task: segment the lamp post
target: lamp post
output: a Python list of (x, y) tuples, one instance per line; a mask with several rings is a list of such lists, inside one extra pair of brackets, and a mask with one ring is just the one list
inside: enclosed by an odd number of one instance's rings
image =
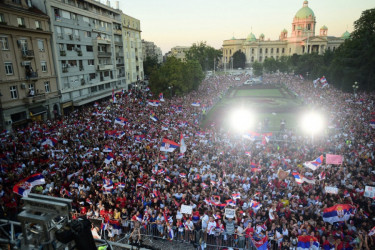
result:
[(352, 86), (353, 88), (354, 95), (355, 99), (357, 96), (357, 91), (359, 87), (359, 84), (356, 80)]
[(308, 79), (309, 73), (308, 71), (306, 74), (306, 78)]
[(170, 96), (172, 99), (172, 88), (174, 87), (170, 86), (168, 88), (170, 91)]

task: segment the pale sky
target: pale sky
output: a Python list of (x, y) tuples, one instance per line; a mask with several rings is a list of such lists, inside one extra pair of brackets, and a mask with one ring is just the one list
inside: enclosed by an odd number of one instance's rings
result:
[[(303, 5), (303, 0), (177, 0), (120, 0), (120, 8), (124, 13), (141, 20), (142, 39), (153, 42), (162, 49), (163, 55), (175, 46), (191, 46), (194, 42), (206, 41), (208, 45), (212, 46), (218, 49), (222, 47), (223, 40), (233, 38), (246, 38), (251, 31), (258, 37), (261, 33), (265, 33), (265, 39), (269, 38), (273, 40), (278, 39), (281, 30), (287, 28), (289, 37), (291, 30), (291, 24), (296, 13)], [(315, 33), (319, 35), (319, 28), (325, 24), (328, 28), (328, 35), (335, 36), (341, 36), (346, 30), (353, 32), (353, 22), (358, 19), (363, 11), (374, 7), (374, 0), (311, 0), (308, 5), (315, 13), (317, 23)], [(111, 5), (115, 7), (115, 1), (111, 0)]]

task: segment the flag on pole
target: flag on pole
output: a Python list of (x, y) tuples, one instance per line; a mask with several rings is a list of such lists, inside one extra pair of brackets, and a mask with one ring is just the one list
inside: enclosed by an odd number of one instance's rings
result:
[(34, 186), (41, 185), (45, 184), (45, 180), (44, 176), (38, 173), (36, 174), (34, 174), (22, 180), (16, 184), (13, 188), (13, 192), (18, 194), (26, 198)]
[(159, 95), (159, 99), (162, 103), (163, 102), (165, 101), (163, 95), (163, 93), (160, 93)]
[(164, 138), (162, 141), (162, 144), (160, 148), (160, 151), (171, 152), (173, 152), (176, 148), (180, 147), (178, 146), (180, 145), (175, 142)]
[(315, 170), (323, 164), (324, 158), (322, 154), (321, 156), (320, 156), (313, 161), (306, 162), (303, 164), (304, 166), (313, 170)]
[(183, 135), (181, 132), (180, 139), (180, 153), (184, 154), (186, 152), (187, 148), (186, 144), (185, 144)]

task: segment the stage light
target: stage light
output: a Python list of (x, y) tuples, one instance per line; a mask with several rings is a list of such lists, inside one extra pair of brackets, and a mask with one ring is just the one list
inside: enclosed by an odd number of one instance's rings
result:
[(254, 113), (253, 113), (250, 111), (243, 108), (238, 108), (240, 109), (236, 109), (230, 112), (230, 124), (232, 128), (238, 132), (243, 132), (249, 129), (253, 126), (254, 122)]
[(319, 113), (315, 112), (309, 112), (302, 116), (301, 125), (303, 130), (310, 135), (315, 135), (323, 130), (325, 122), (323, 115)]

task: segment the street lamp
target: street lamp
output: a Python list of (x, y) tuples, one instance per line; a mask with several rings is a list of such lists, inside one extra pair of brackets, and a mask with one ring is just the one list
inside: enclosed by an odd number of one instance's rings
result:
[(170, 91), (170, 95), (172, 98), (172, 90), (173, 86), (169, 86), (168, 88)]
[(356, 80), (353, 85), (352, 85), (355, 98), (357, 97), (357, 93), (356, 93), (359, 87), (359, 84)]
[(309, 74), (309, 72), (306, 73), (306, 78), (308, 78)]

